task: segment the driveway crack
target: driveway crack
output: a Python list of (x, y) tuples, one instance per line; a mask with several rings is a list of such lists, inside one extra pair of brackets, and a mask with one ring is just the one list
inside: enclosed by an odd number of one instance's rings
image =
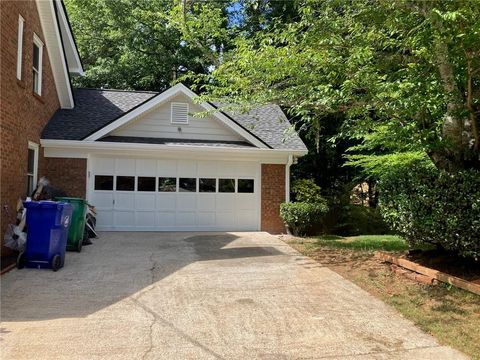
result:
[(149, 258), (151, 265), (150, 270), (149, 268), (151, 278), (150, 281), (151, 286), (154, 282), (155, 278), (155, 271), (157, 266), (157, 262), (153, 260), (154, 254), (154, 252), (152, 252)]
[(141, 359), (146, 359), (153, 350), (153, 329), (156, 324), (160, 322), (162, 325), (167, 326), (171, 328), (191, 344), (200, 348), (211, 355), (217, 359), (223, 360), (224, 358), (183, 331), (175, 326), (174, 324), (163, 318), (157, 313), (146, 305), (140, 301), (140, 297), (153, 288), (153, 286), (155, 279), (155, 271), (157, 268), (157, 262), (153, 258), (155, 254), (152, 252), (149, 258), (151, 265), (149, 269), (150, 275), (150, 287), (136, 296), (137, 297), (131, 297), (132, 302), (139, 307), (145, 312), (153, 318), (149, 326), (149, 343), (148, 347), (144, 353)]
[(143, 293), (137, 297), (132, 297), (131, 299), (136, 305), (142, 309), (147, 313), (153, 317), (153, 321), (150, 325), (149, 332), (150, 345), (149, 346), (142, 357), (144, 360), (152, 352), (153, 348), (153, 326), (158, 323), (169, 327), (186, 340), (193, 345), (198, 347), (208, 353), (215, 358), (220, 360), (224, 360), (224, 358), (183, 331), (175, 326), (174, 324), (167, 320), (163, 318), (156, 312), (144, 304), (138, 298), (145, 293)]
[[(153, 348), (153, 328), (157, 321), (155, 314), (147, 307), (140, 303), (138, 299), (133, 297), (133, 301), (152, 317), (152, 320), (149, 326), (149, 335), (148, 333), (149, 341), (149, 345), (147, 349), (143, 354), (142, 359), (146, 359), (148, 355), (152, 352)], [(149, 258), (151, 265), (149, 269), (150, 275), (150, 285), (154, 285), (155, 276), (155, 272), (157, 265), (156, 261), (153, 260), (154, 252), (152, 252)]]

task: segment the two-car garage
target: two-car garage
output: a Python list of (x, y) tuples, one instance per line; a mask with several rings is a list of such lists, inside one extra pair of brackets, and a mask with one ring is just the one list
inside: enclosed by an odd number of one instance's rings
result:
[(198, 101), (198, 95), (180, 83), (160, 93), (131, 91), (75, 89), (75, 108), (58, 110), (43, 132), (41, 142), (48, 165), (47, 175), (55, 184), (74, 196), (83, 197), (97, 208), (97, 229), (108, 231), (255, 231), (260, 230), (279, 233), (285, 230), (280, 214), (280, 204), (289, 200), (289, 170), (295, 159), (306, 154), (307, 150), (279, 106), (274, 104), (263, 105), (246, 112), (221, 110), (216, 104)]
[(117, 157), (94, 157), (89, 160), (90, 164), (88, 185), (89, 199), (95, 205), (98, 212), (98, 226), (99, 230), (150, 231), (203, 231), (226, 230), (260, 230), (260, 190), (259, 185), (260, 163), (243, 161), (215, 161)]

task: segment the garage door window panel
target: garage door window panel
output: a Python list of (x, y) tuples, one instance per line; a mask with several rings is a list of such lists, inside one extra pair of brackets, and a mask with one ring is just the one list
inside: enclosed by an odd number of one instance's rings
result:
[(135, 187), (135, 177), (133, 176), (117, 176), (116, 179), (116, 190), (119, 191), (134, 191)]
[(196, 178), (179, 178), (179, 191), (182, 192), (196, 192), (197, 190), (197, 183)]
[(235, 191), (235, 179), (219, 179), (219, 192), (224, 193), (234, 193)]
[(95, 178), (95, 184), (94, 189), (96, 190), (109, 191), (113, 190), (114, 182), (114, 177), (109, 175), (96, 175)]
[(158, 188), (159, 192), (176, 192), (177, 190), (177, 182), (175, 177), (159, 177), (159, 183)]
[(254, 193), (254, 180), (252, 179), (238, 179), (238, 193)]
[(137, 190), (141, 192), (155, 192), (156, 186), (156, 178), (154, 177), (138, 177), (137, 183)]
[(216, 192), (216, 179), (214, 178), (200, 178), (199, 181), (199, 191), (202, 192), (208, 192), (212, 193)]

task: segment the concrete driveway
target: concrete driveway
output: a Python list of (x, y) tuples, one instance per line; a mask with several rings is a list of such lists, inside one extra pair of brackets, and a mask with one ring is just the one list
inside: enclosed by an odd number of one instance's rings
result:
[(301, 255), (275, 237), (264, 233), (103, 233), (93, 246), (84, 247), (82, 254), (68, 253), (65, 268), (56, 273), (46, 270), (13, 270), (2, 277), (1, 359), (299, 359), (465, 359), (462, 355), (450, 348), (439, 346), (433, 338), (423, 333), (387, 306), (329, 269)]

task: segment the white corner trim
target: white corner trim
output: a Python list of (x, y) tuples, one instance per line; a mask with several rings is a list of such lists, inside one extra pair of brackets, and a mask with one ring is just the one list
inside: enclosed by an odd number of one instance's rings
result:
[(285, 202), (288, 203), (290, 202), (290, 168), (293, 163), (294, 159), (292, 154), (291, 153), (288, 157), (288, 159), (287, 163), (285, 167)]
[(37, 185), (38, 179), (38, 170), (39, 152), (39, 148), (40, 148), (39, 144), (29, 141), (28, 142), (28, 149), (34, 150), (34, 163), (33, 182), (33, 188), (35, 189)]
[[(84, 139), (87, 141), (93, 141), (97, 140), (129, 122), (146, 112), (180, 93), (183, 94), (192, 100), (199, 96), (184, 85), (179, 83), (160, 94), (154, 96), (138, 107), (122, 116), (110, 124), (106, 126)], [(221, 113), (217, 111), (214, 107), (207, 103), (198, 104), (207, 111), (215, 111), (213, 115), (228, 127), (251, 143), (259, 148), (267, 148), (267, 146), (250, 133)]]
[(22, 80), (23, 61), (23, 57), (24, 29), (25, 20), (24, 19), (20, 14), (18, 19), (17, 38), (17, 70), (16, 75), (18, 80)]
[(91, 178), (91, 172), (92, 158), (91, 154), (87, 154), (86, 161), (86, 172), (85, 191), (85, 195), (87, 202), (91, 199), (89, 189), (91, 185), (91, 181), (90, 176)]

